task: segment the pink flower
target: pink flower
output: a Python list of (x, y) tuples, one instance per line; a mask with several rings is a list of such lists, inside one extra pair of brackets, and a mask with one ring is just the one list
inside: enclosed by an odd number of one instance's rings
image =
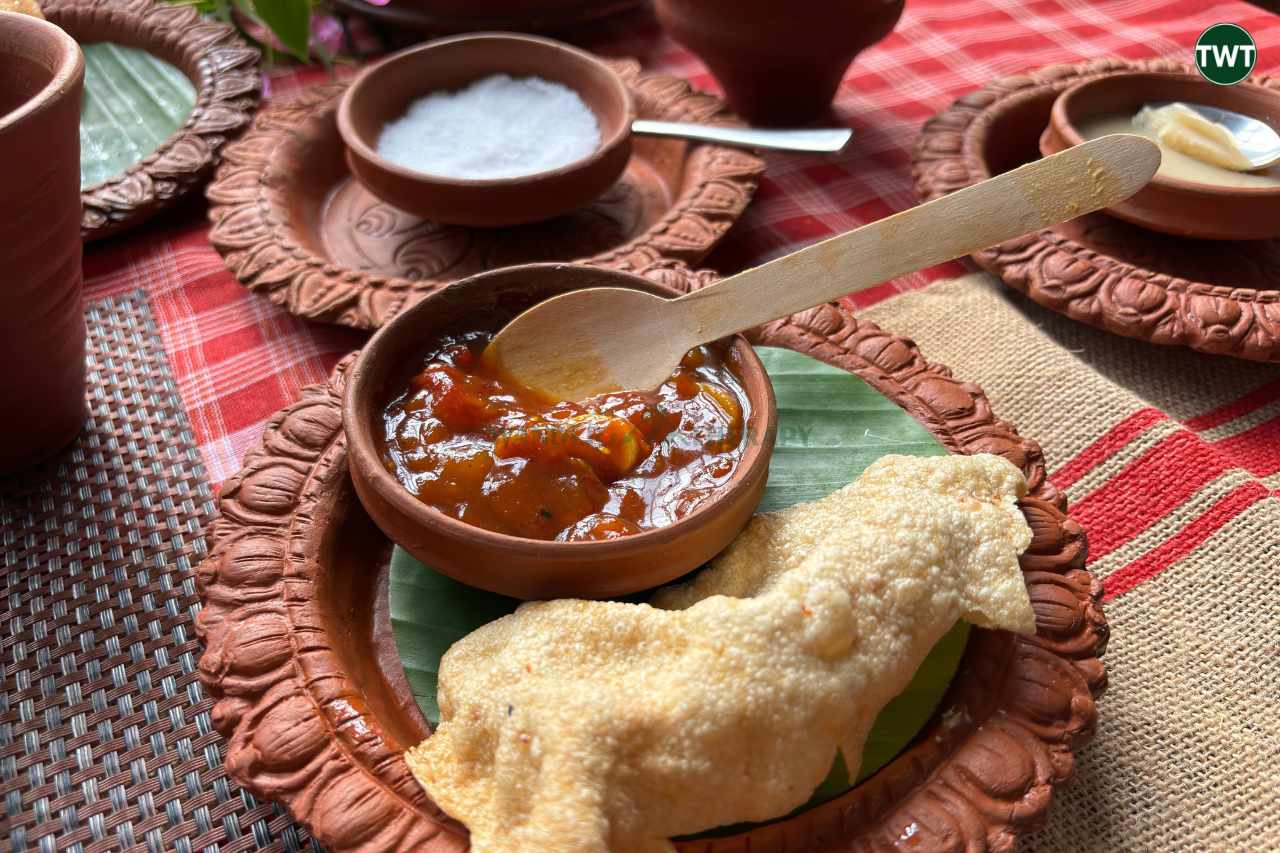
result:
[(333, 14), (314, 13), (311, 20), (311, 27), (310, 46), (313, 52), (330, 57), (336, 56), (342, 49), (344, 41), (344, 34), (341, 24)]

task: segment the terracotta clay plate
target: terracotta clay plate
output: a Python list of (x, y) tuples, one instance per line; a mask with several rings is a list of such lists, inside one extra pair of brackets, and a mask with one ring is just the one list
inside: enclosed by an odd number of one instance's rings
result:
[[(387, 563), (392, 549), (357, 502), (347, 471), (340, 407), (347, 358), (326, 385), (313, 387), (269, 422), (260, 446), (247, 455), (245, 469), (224, 484), (211, 553), (197, 571), (204, 607), (196, 623), (207, 649), (199, 664), (203, 681), (216, 698), (213, 720), (228, 740), (227, 770), (256, 795), (281, 801), (332, 851), (465, 850), (466, 832), (430, 802), (400, 755), (428, 732), (408, 687), (386, 620)], [(740, 834), (678, 843), (685, 852), (1005, 849), (1044, 819), (1054, 787), (1072, 776), (1074, 751), (1095, 731), (1095, 704), (1107, 678), (1100, 660), (1108, 629), (1098, 606), (1102, 586), (1083, 568), (1086, 546), (1083, 530), (1064, 515), (1065, 501), (1047, 481), (1039, 448), (993, 415), (982, 391), (925, 361), (910, 341), (890, 335), (834, 306), (824, 306), (753, 332), (754, 342), (791, 348), (854, 373), (913, 414), (953, 453), (996, 452), (1023, 468), (1030, 492), (1021, 504), (1034, 536), (1021, 561), (1039, 625), (1035, 638), (973, 629), (959, 671), (939, 710), (910, 748), (863, 783), (818, 807)], [(710, 277), (670, 267), (645, 273), (683, 289), (704, 284)]]
[[(409, 304), (458, 279), (491, 268), (526, 262), (578, 260), (631, 271), (664, 259), (693, 263), (704, 257), (746, 208), (765, 164), (758, 156), (738, 149), (665, 139), (634, 138), (632, 157), (622, 178), (595, 204), (545, 222), (506, 228), (477, 229), (428, 223), (373, 197), (349, 175), (334, 115), (344, 84), (331, 84), (309, 90), (293, 102), (266, 110), (242, 140), (228, 147), (225, 162), (207, 191), (213, 225), (209, 237), (239, 280), (301, 317), (363, 328), (377, 328)], [(695, 92), (680, 78), (641, 73), (635, 61), (611, 62), (631, 88), (640, 117), (724, 123), (732, 121), (720, 99)]]
[(396, 0), (380, 5), (357, 0), (337, 0), (337, 6), (391, 26), (424, 33), (443, 34), (490, 30), (526, 32), (550, 32), (578, 26), (613, 14), (639, 7), (643, 0), (553, 0), (474, 3), (474, 0)]
[[(1039, 303), (1072, 318), (1127, 337), (1260, 361), (1280, 361), (1280, 239), (1240, 242), (1194, 240), (1154, 233), (1098, 212), (974, 254), (975, 262)], [(1188, 67), (1162, 59), (1132, 63), (1111, 59), (1072, 65), (1052, 65), (1024, 75), (999, 79), (963, 98), (926, 123), (914, 147), (913, 168), (918, 196), (927, 201), (1040, 157), (1037, 140), (1048, 123), (1052, 103), (1062, 91), (1079, 81), (1128, 70), (1183, 71)], [(1263, 77), (1242, 84), (1280, 89), (1280, 78)]]
[(108, 42), (145, 51), (181, 70), (195, 88), (195, 104), (180, 126), (152, 152), (118, 173), (82, 190), (82, 237), (87, 241), (117, 233), (144, 221), (206, 180), (216, 165), (224, 143), (248, 126), (260, 96), (259, 51), (245, 43), (231, 25), (202, 17), (193, 6), (143, 0), (43, 0), (43, 14), (82, 43)]

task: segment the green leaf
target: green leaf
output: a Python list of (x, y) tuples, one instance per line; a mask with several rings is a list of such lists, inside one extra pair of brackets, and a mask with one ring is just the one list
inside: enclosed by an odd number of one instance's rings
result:
[(514, 610), (520, 601), (463, 584), (424, 566), (401, 548), (396, 547), (393, 552), (389, 574), (389, 610), (392, 629), (410, 687), (425, 717), (434, 725), (439, 722), (439, 711), (436, 701), (436, 689), (440, 659), (449, 646), (473, 630)]
[(122, 172), (151, 153), (185, 122), (195, 103), (195, 88), (183, 73), (174, 66), (142, 50), (106, 42), (82, 44), (85, 66), (85, 78), (79, 132), (82, 189), (93, 186)]
[(778, 436), (760, 511), (770, 511), (821, 498), (855, 479), (865, 468), (881, 456), (892, 453), (921, 456), (946, 455), (947, 451), (919, 422), (858, 377), (799, 353), (774, 347), (756, 347), (773, 383), (778, 411)]
[[(761, 510), (779, 509), (824, 496), (855, 479), (872, 461), (888, 453), (930, 456), (948, 453), (918, 421), (856, 376), (789, 350), (761, 346), (757, 350), (773, 382), (778, 408), (778, 436)], [(390, 615), (394, 634), (411, 688), (424, 715), (435, 725), (439, 716), (435, 695), (440, 658), (450, 645), (474, 629), (513, 610), (520, 602), (460, 584), (419, 563), (397, 547), (390, 568)], [(967, 641), (969, 625), (957, 624), (935, 646), (907, 688), (881, 712), (868, 738), (859, 775), (859, 781), (886, 764), (907, 746), (935, 711), (955, 673)], [(834, 797), (849, 787), (848, 772), (839, 756), (826, 780), (816, 790), (807, 807)], [(725, 827), (714, 834), (735, 830)]]
[(269, 28), (294, 57), (304, 61), (308, 60), (311, 25), (312, 0), (253, 0), (252, 5), (254, 15)]

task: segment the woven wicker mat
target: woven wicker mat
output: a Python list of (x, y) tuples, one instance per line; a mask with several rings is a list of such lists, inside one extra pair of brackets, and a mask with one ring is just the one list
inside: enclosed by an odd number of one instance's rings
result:
[(0, 638), (0, 794), (3, 799), (0, 850), (101, 851), (122, 849), (196, 851), (300, 850), (311, 845), (304, 832), (276, 807), (258, 803), (229, 780), (222, 769), (222, 743), (209, 721), (211, 703), (197, 681), (198, 644), (191, 624), (198, 607), (192, 569), (206, 550), (200, 533), (215, 506), (142, 291), (90, 304), (90, 420), (76, 444), (43, 467), (0, 482), (3, 632)]

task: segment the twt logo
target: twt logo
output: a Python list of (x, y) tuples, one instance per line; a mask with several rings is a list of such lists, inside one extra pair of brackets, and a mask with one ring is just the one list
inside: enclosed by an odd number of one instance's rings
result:
[(1200, 73), (1206, 80), (1219, 85), (1233, 85), (1245, 79), (1256, 65), (1257, 49), (1254, 41), (1248, 32), (1238, 25), (1230, 23), (1219, 23), (1208, 28), (1198, 37), (1195, 48), (1195, 63)]

